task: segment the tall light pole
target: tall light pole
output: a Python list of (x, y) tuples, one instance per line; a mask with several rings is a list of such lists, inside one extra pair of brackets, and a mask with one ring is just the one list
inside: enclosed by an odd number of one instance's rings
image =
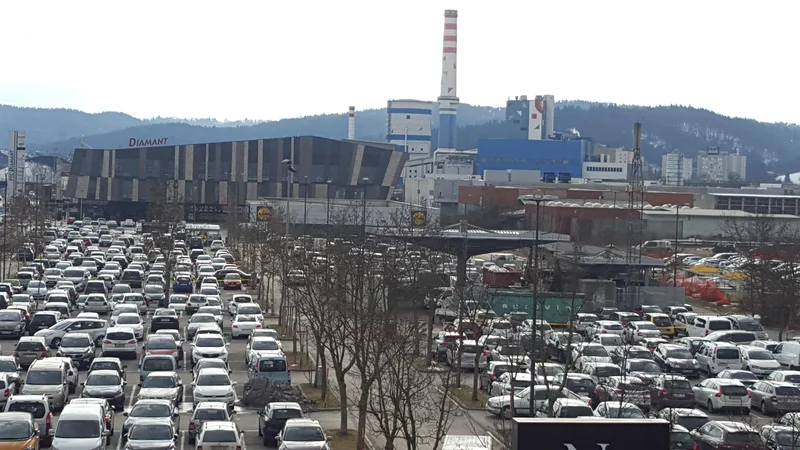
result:
[(308, 176), (304, 176), (304, 201), (303, 206), (304, 204), (303, 226), (303, 234), (306, 235), (307, 219), (307, 210), (308, 188)]
[(286, 224), (285, 235), (288, 240), (290, 233), (290, 214), (289, 214), (291, 194), (291, 187), (292, 183), (293, 175), (296, 171), (290, 159), (285, 159), (281, 162), (286, 165), (287, 169), (286, 184), (286, 203), (285, 222)]
[(361, 179), (363, 187), (362, 192), (362, 237), (366, 240), (366, 193), (367, 183), (369, 182), (369, 178), (365, 177)]
[[(538, 304), (537, 300), (539, 276), (538, 265), (539, 230), (540, 226), (540, 206), (543, 201), (550, 201), (558, 198), (551, 195), (533, 194), (520, 196), (519, 199), (524, 205), (535, 203), (536, 207), (534, 239), (529, 253), (527, 269), (527, 278), (532, 287), (532, 317), (533, 335), (534, 341), (537, 330), (537, 308)], [(529, 409), (530, 417), (534, 417), (535, 411), (534, 402), (530, 402)], [(533, 392), (536, 383), (535, 374), (531, 377), (530, 391)]]

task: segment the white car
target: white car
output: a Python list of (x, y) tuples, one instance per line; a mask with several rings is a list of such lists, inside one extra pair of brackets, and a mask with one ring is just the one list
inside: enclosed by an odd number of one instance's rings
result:
[(259, 353), (268, 352), (272, 352), (283, 353), (280, 343), (274, 337), (259, 336), (248, 341), (245, 352), (245, 361), (249, 367), (251, 359)]
[(252, 331), (263, 327), (262, 323), (257, 317), (249, 315), (238, 315), (233, 318), (231, 328), (231, 334), (232, 338), (248, 337)]
[(270, 337), (276, 340), (282, 351), (282, 345), (279, 334), (275, 329), (269, 328), (257, 328), (252, 331), (248, 337), (248, 341), (254, 339), (258, 337)]
[(780, 370), (781, 366), (775, 358), (773, 353), (763, 348), (753, 346), (739, 345), (742, 364), (742, 369), (749, 371), (760, 377), (765, 376), (776, 370)]
[(131, 328), (119, 327), (108, 328), (102, 342), (102, 357), (123, 354), (126, 356), (132, 356), (138, 359), (138, 348), (136, 336)]
[(250, 295), (242, 294), (234, 294), (231, 300), (228, 305), (228, 311), (231, 316), (236, 316), (238, 307), (242, 304), (248, 304), (253, 303), (252, 297)]
[(239, 429), (235, 422), (223, 421), (209, 421), (204, 423), (199, 434), (196, 439), (197, 449), (207, 448), (224, 449), (230, 449), (245, 448), (244, 435)]
[(195, 338), (191, 346), (191, 363), (193, 367), (199, 360), (206, 358), (218, 358), (228, 362), (228, 354), (227, 345), (221, 335), (215, 334), (198, 334)]
[(150, 372), (147, 376), (140, 384), (140, 389), (138, 393), (138, 399), (163, 399), (168, 400), (177, 405), (182, 401), (182, 395), (183, 385), (180, 377), (175, 371), (165, 371), (163, 372)]
[(81, 312), (75, 317), (78, 319), (83, 319), (87, 318), (92, 319), (100, 319), (100, 317), (98, 313), (94, 312)]
[(138, 314), (138, 305), (126, 304), (121, 303), (115, 305), (113, 310), (111, 314), (110, 321), (111, 326), (114, 326), (119, 315), (126, 313), (134, 313)]
[(599, 344), (591, 343), (585, 343), (577, 346), (573, 349), (573, 360), (576, 368), (581, 371), (584, 363), (588, 362), (601, 363), (613, 363), (612, 359), (605, 347)]
[(105, 314), (112, 311), (112, 305), (108, 301), (105, 295), (100, 293), (93, 293), (89, 294), (83, 306), (83, 310), (87, 312), (95, 312)]
[(623, 327), (620, 322), (608, 320), (597, 320), (588, 328), (587, 333), (591, 335), (600, 334), (614, 334), (623, 335), (624, 331)]
[(209, 249), (211, 252), (215, 252), (218, 250), (222, 249), (224, 246), (224, 244), (222, 240), (213, 240), (210, 245)]
[(637, 344), (643, 342), (644, 339), (649, 338), (660, 338), (662, 335), (654, 323), (647, 321), (634, 321), (626, 324), (624, 328), (625, 337), (628, 342), (632, 344)]
[(199, 402), (204, 401), (217, 401), (225, 403), (232, 412), (237, 396), (234, 387), (237, 383), (230, 379), (228, 371), (220, 368), (210, 368), (202, 368), (197, 374), (192, 384), (194, 388), (193, 395), (194, 406), (196, 407)]
[(263, 312), (258, 304), (254, 303), (241, 303), (237, 308), (236, 315), (249, 315), (254, 317), (258, 319), (263, 326)]
[(725, 409), (745, 412), (745, 414), (749, 414), (751, 406), (751, 399), (747, 389), (740, 381), (732, 379), (709, 378), (702, 381), (693, 388), (695, 404), (707, 408), (709, 413), (713, 413), (719, 410)]
[(204, 313), (213, 315), (215, 319), (218, 326), (223, 327), (223, 318), (222, 311), (221, 307), (217, 306), (204, 306), (199, 308), (196, 314), (204, 314)]
[(171, 294), (169, 297), (168, 307), (173, 309), (176, 311), (186, 312), (186, 304), (189, 298), (187, 295), (179, 294)]
[(506, 372), (499, 376), (492, 384), (491, 390), (489, 394), (492, 397), (504, 395), (507, 396), (513, 391), (515, 395), (531, 385), (531, 374), (522, 372), (513, 373), (511, 372)]
[(115, 319), (115, 327), (122, 328), (127, 328), (133, 331), (137, 340), (142, 341), (144, 334), (144, 324), (139, 314), (137, 313), (122, 313)]
[(127, 304), (136, 305), (138, 309), (139, 314), (146, 314), (148, 309), (148, 305), (146, 300), (141, 293), (125, 293), (122, 299), (121, 304)]

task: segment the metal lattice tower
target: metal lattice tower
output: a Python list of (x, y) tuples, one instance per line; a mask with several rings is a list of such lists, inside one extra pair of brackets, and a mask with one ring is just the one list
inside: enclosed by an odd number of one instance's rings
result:
[(635, 211), (637, 215), (628, 221), (629, 227), (627, 252), (626, 253), (626, 266), (629, 285), (634, 272), (640, 264), (642, 259), (642, 249), (641, 247), (643, 235), (643, 214), (645, 199), (644, 193), (643, 166), (640, 147), (641, 133), (641, 123), (635, 122), (633, 129), (633, 155), (629, 177), (628, 196), (628, 209), (631, 213)]

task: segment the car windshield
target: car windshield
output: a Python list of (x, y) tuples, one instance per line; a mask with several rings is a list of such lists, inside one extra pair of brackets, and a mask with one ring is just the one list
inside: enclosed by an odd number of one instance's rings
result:
[(561, 374), (565, 372), (564, 368), (558, 365), (552, 365), (550, 364), (544, 365), (536, 364), (536, 374), (542, 376), (555, 376)]
[(782, 432), (776, 433), (776, 439), (777, 443), (781, 448), (800, 449), (800, 436), (797, 432), (793, 433), (791, 431)]
[(658, 327), (667, 327), (672, 326), (672, 323), (669, 318), (660, 316), (658, 316), (653, 318), (652, 322)]
[(676, 420), (676, 424), (683, 426), (689, 430), (693, 430), (700, 427), (710, 420), (706, 417), (684, 416), (678, 416)]
[(177, 312), (173, 309), (160, 309), (156, 311), (155, 310), (154, 316), (175, 316)]
[(211, 306), (209, 307), (202, 307), (202, 310), (197, 312), (212, 314), (215, 315), (221, 315), (221, 309), (218, 307)]
[(40, 419), (45, 417), (46, 411), (45, 406), (43, 402), (29, 401), (14, 401), (9, 404), (7, 411), (10, 412), (27, 412), (32, 414), (35, 419)]
[(188, 299), (193, 303), (206, 303), (206, 299), (205, 296), (201, 295), (199, 296), (192, 296)]
[(606, 416), (610, 418), (647, 418), (640, 409), (635, 407), (626, 407), (620, 408), (609, 406), (606, 411), (607, 412)]
[(206, 430), (203, 434), (202, 443), (216, 443), (229, 442), (231, 443), (236, 442), (236, 433), (232, 430), (225, 430), (214, 429), (210, 430)]
[(173, 365), (172, 361), (166, 358), (149, 358), (144, 361), (142, 368), (143, 371), (151, 372), (166, 371), (171, 371), (175, 369)]
[(499, 354), (506, 356), (513, 356), (524, 355), (525, 353), (524, 349), (520, 346), (503, 346), (499, 347)]
[(776, 395), (789, 396), (800, 396), (800, 388), (793, 386), (780, 386), (775, 388)]
[(137, 313), (137, 315), (120, 315), (115, 323), (120, 324), (138, 324), (142, 323), (140, 318)]
[(176, 349), (177, 345), (174, 338), (171, 337), (157, 338), (152, 337), (147, 340), (146, 345), (147, 349), (153, 350), (160, 349)]
[(654, 373), (660, 373), (661, 371), (660, 367), (655, 362), (651, 361), (629, 361), (629, 367), (631, 371), (643, 372)]
[(0, 441), (5, 441), (26, 440), (32, 436), (33, 430), (30, 422), (23, 420), (4, 420), (0, 422)]
[(48, 276), (49, 275), (54, 275), (58, 276), (62, 275), (61, 271), (60, 269), (50, 268), (52, 269), (47, 269), (44, 271), (44, 275)]
[(194, 419), (202, 421), (227, 421), (228, 419), (224, 410), (220, 409), (212, 408), (207, 408), (203, 409), (199, 409), (195, 414)]
[(215, 323), (215, 317), (210, 315), (208, 316), (203, 315), (203, 316), (196, 315), (191, 318), (191, 323)]
[(234, 296), (233, 298), (233, 302), (236, 303), (246, 303), (251, 302), (251, 299), (249, 297), (239, 296)]
[(237, 310), (239, 314), (243, 314), (256, 315), (261, 314), (261, 312), (260, 308), (256, 305), (250, 306), (252, 305), (241, 305), (243, 306), (239, 306), (238, 310)]
[(649, 322), (638, 322), (637, 327), (641, 330), (657, 330), (657, 326), (653, 323)]
[(276, 341), (270, 340), (258, 340), (253, 343), (252, 348), (254, 350), (279, 350), (279, 347)]
[(664, 387), (667, 389), (683, 389), (688, 390), (692, 389), (691, 383), (687, 380), (664, 380)]
[(604, 347), (597, 345), (585, 346), (582, 351), (582, 355), (586, 356), (595, 357), (608, 357), (608, 352)]
[(318, 442), (326, 440), (320, 427), (312, 426), (293, 426), (284, 429), (283, 442)]
[(188, 297), (182, 296), (176, 296), (174, 295), (170, 297), (170, 303), (182, 304), (187, 302), (188, 301)]
[(225, 345), (223, 339), (217, 336), (201, 336), (197, 338), (195, 346), (200, 347), (222, 347)]
[(68, 335), (63, 338), (61, 345), (63, 347), (89, 347), (91, 344), (91, 338), (84, 336), (70, 336)]
[(165, 292), (164, 291), (163, 287), (156, 285), (149, 285), (145, 287), (144, 292), (150, 294), (161, 293)]
[(0, 311), (0, 322), (20, 322), (21, 318), (20, 314), (18, 312), (10, 311)]
[(563, 407), (560, 411), (559, 417), (564, 418), (573, 418), (590, 416), (594, 415), (592, 409), (588, 406), (571, 406)]
[(225, 374), (202, 374), (198, 376), (197, 383), (198, 386), (230, 386), (230, 381), (229, 377)]
[(171, 426), (163, 424), (134, 424), (131, 428), (128, 434), (128, 439), (133, 440), (146, 440), (169, 441), (174, 440), (174, 434)]
[(686, 349), (672, 349), (668, 350), (666, 354), (667, 358), (682, 359), (694, 359), (690, 352)]
[(88, 386), (101, 386), (118, 385), (121, 383), (119, 375), (113, 374), (90, 374), (87, 378), (85, 384)]
[(761, 438), (758, 433), (754, 432), (749, 432), (746, 431), (742, 432), (735, 432), (727, 434), (725, 440), (725, 444), (751, 444), (761, 446), (763, 442)]
[(622, 345), (622, 337), (618, 335), (600, 335), (600, 341), (601, 345), (608, 346), (617, 346)]
[(566, 384), (566, 388), (571, 391), (578, 394), (586, 394), (594, 392), (596, 385), (592, 379), (586, 378), (569, 378)]
[(773, 355), (769, 352), (765, 350), (763, 351), (749, 351), (748, 354), (750, 360), (773, 360), (775, 359)]
[(18, 368), (16, 362), (11, 360), (0, 360), (0, 372), (2, 372), (13, 373), (18, 371)]
[(623, 391), (623, 392), (632, 393), (647, 391), (648, 387), (644, 384), (638, 381), (633, 382), (620, 382), (617, 387)]
[(740, 319), (738, 321), (739, 329), (747, 331), (763, 331), (763, 327), (760, 323), (753, 319)]
[[(757, 380), (756, 375), (751, 372), (747, 371), (739, 371), (731, 373), (729, 378), (743, 380)], [(784, 380), (792, 382), (789, 378), (792, 376), (784, 376)], [(800, 381), (800, 375), (796, 375), (796, 376)]]
[(716, 357), (720, 359), (739, 359), (739, 350), (736, 348), (717, 348), (716, 351)]
[(142, 384), (142, 388), (172, 388), (176, 387), (176, 382), (174, 378), (170, 376), (148, 376)]
[(101, 432), (100, 428), (99, 421), (85, 420), (66, 420), (62, 419), (58, 421), (55, 433), (55, 437), (59, 438), (74, 439), (79, 439), (96, 438), (100, 437)]
[(154, 418), (161, 417), (171, 417), (171, 409), (168, 405), (162, 404), (144, 404), (136, 403), (133, 407), (129, 414), (132, 417)]
[(600, 366), (595, 368), (594, 374), (598, 377), (602, 377), (619, 376), (621, 371), (619, 367), (615, 366)]
[(120, 371), (120, 366), (116, 362), (108, 361), (101, 361), (95, 360), (91, 366), (91, 370), (109, 370)]

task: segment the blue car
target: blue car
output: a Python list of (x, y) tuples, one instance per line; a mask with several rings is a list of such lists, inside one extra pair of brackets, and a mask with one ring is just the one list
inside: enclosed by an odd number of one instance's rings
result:
[(193, 287), (192, 278), (188, 277), (179, 276), (173, 283), (173, 292), (178, 293), (193, 293)]

